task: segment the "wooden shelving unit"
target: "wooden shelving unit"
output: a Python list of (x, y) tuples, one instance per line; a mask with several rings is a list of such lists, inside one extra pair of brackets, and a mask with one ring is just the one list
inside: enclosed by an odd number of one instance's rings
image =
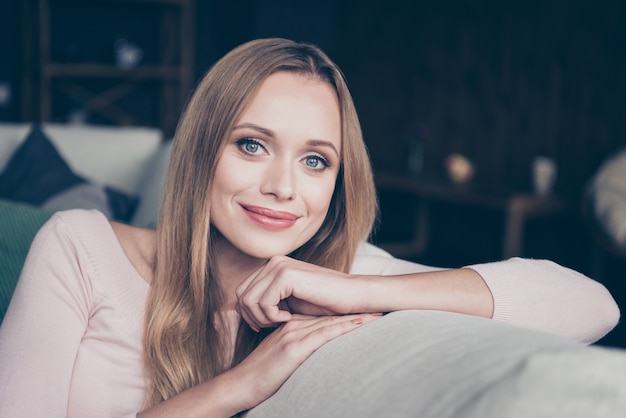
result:
[[(87, 3), (80, 0), (37, 0), (39, 36), (38, 40), (39, 60), (38, 100), (39, 119), (43, 121), (62, 121), (68, 116), (55, 107), (60, 97), (77, 104), (81, 109), (107, 123), (115, 125), (152, 125), (161, 128), (167, 136), (173, 134), (181, 110), (194, 84), (195, 20), (195, 0), (91, 0)], [(156, 19), (152, 26), (157, 28), (158, 35), (148, 41), (155, 44), (152, 48), (155, 52), (150, 58), (131, 68), (122, 68), (107, 56), (96, 59), (92, 56), (84, 59), (78, 58), (70, 60), (58, 56), (57, 32), (63, 32), (67, 43), (68, 29), (59, 26), (52, 21), (65, 13), (80, 14), (82, 26), (90, 19), (96, 24), (102, 17), (97, 14), (111, 10), (110, 16), (129, 19), (130, 12), (144, 10), (151, 12), (145, 14), (145, 19)], [(149, 118), (139, 115), (142, 105), (123, 105), (124, 100), (132, 95), (139, 96), (143, 102), (156, 109)], [(83, 46), (86, 40), (78, 37), (91, 36), (97, 37), (97, 33), (86, 34), (78, 32), (74, 35)], [(142, 13), (136, 23), (144, 23)], [(110, 39), (111, 49), (114, 40)]]

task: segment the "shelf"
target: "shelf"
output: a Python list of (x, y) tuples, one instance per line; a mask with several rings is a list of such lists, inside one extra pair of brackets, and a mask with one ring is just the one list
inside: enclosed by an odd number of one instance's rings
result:
[(412, 176), (393, 173), (376, 173), (375, 177), (377, 190), (397, 191), (412, 196), (418, 200), (414, 216), (416, 227), (411, 241), (404, 243), (387, 243), (381, 246), (396, 256), (405, 257), (412, 257), (418, 255), (426, 248), (429, 237), (429, 218), (430, 204), (436, 201), (456, 205), (462, 208), (469, 207), (501, 211), (505, 216), (502, 257), (507, 258), (521, 255), (523, 250), (523, 237), (526, 221), (531, 218), (553, 216), (562, 213), (567, 207), (560, 197), (553, 195), (541, 195), (518, 192), (510, 192), (475, 190), (469, 185), (462, 186), (447, 182), (422, 179)]
[[(178, 6), (185, 6), (190, 4), (190, 0), (91, 0), (92, 3), (125, 3), (148, 4), (158, 4)], [(63, 3), (84, 3), (84, 0), (63, 0)]]
[(125, 69), (113, 65), (93, 64), (67, 64), (49, 63), (43, 67), (44, 74), (49, 77), (62, 78), (95, 78), (124, 79), (137, 79), (149, 81), (154, 80), (179, 82), (180, 76), (180, 68), (176, 66), (141, 66)]
[[(77, 0), (32, 0), (37, 4), (36, 13), (26, 13), (28, 26), (39, 29), (36, 35), (39, 64), (36, 69), (38, 77), (38, 94), (29, 108), (37, 107), (36, 120), (62, 122), (78, 109), (86, 111), (90, 123), (151, 126), (159, 127), (167, 138), (173, 135), (181, 112), (194, 83), (195, 29), (195, 0), (93, 0), (89, 2)], [(145, 54), (144, 60), (132, 68), (124, 68), (115, 64), (114, 51), (102, 47), (109, 44), (112, 49), (119, 34), (137, 38)], [(87, 55), (58, 54), (62, 47), (75, 48), (79, 51), (90, 51)]]

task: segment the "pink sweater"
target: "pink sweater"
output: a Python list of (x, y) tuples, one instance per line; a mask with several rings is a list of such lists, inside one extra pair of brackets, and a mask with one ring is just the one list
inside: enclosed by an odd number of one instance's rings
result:
[[(142, 368), (142, 343), (144, 311), (149, 286), (131, 265), (106, 218), (97, 211), (74, 210), (55, 214), (42, 228), (33, 243), (8, 311), (0, 329), (0, 417), (110, 417), (133, 416), (141, 410), (147, 383)], [(602, 285), (578, 273), (548, 261), (512, 259), (507, 261), (470, 266), (482, 275), (493, 294), (495, 306), (494, 319), (523, 327), (557, 334), (586, 343), (596, 341), (613, 328), (619, 317), (619, 311), (612, 297)], [(434, 268), (382, 256), (358, 256), (351, 272), (386, 275), (433, 270)], [(237, 331), (238, 315), (234, 312), (228, 312), (232, 333)]]

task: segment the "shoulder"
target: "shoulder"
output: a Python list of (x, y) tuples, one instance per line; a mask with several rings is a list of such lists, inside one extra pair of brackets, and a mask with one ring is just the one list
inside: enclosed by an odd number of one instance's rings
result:
[(110, 225), (107, 219), (101, 212), (95, 210), (75, 209), (55, 212), (45, 224), (40, 229), (35, 239), (35, 243), (39, 242), (43, 245), (49, 246), (48, 244), (50, 240), (55, 240), (60, 245), (65, 244), (75, 248), (82, 247), (90, 247), (89, 242), (100, 242), (107, 240), (107, 236), (111, 234), (110, 229)]
[(141, 228), (108, 220), (105, 215), (98, 211), (94, 210), (74, 209), (55, 213), (45, 225), (39, 235), (42, 235), (41, 245), (46, 245), (51, 234), (62, 246), (69, 245), (77, 252), (85, 252), (91, 260), (109, 260), (105, 263), (109, 265), (111, 260), (120, 259), (124, 254), (139, 275), (150, 284), (152, 277), (152, 267), (155, 256), (156, 236), (154, 229)]
[(149, 283), (152, 281), (155, 257), (156, 255), (156, 231), (153, 229), (139, 227), (112, 221), (111, 226), (125, 254), (133, 266), (142, 277)]

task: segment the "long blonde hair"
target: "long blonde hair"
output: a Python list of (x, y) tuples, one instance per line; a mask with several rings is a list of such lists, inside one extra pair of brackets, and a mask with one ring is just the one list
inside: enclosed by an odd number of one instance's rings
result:
[[(175, 135), (168, 178), (157, 230), (157, 251), (155, 272), (147, 306), (144, 340), (144, 363), (150, 383), (145, 406), (154, 405), (213, 377), (232, 365), (226, 364), (225, 346), (220, 331), (223, 327), (220, 311), (224, 298), (214, 271), (210, 202), (210, 192), (216, 164), (234, 125), (264, 80), (277, 71), (288, 71), (309, 75), (328, 83), (336, 90), (340, 106), (342, 126), (342, 163), (329, 209), (323, 224), (310, 241), (292, 253), (292, 257), (345, 272), (349, 270), (360, 242), (368, 238), (375, 218), (377, 203), (371, 168), (354, 105), (341, 71), (324, 53), (315, 46), (283, 39), (262, 39), (246, 43), (233, 50), (216, 63), (201, 81), (183, 113)], [(236, 345), (234, 364), (244, 358), (259, 343), (259, 337), (241, 326)]]

